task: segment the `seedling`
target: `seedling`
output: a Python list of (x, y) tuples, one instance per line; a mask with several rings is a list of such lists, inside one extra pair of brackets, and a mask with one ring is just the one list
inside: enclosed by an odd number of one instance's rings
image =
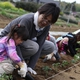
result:
[(61, 66), (61, 67), (65, 67), (70, 63), (68, 61), (64, 60), (63, 59)]
[(80, 57), (77, 55), (75, 55), (74, 58), (76, 60), (78, 60)]
[(41, 69), (46, 73), (46, 77), (48, 73), (51, 69), (52, 70), (49, 66), (45, 66)]
[(77, 61), (74, 59), (71, 60), (72, 63), (76, 63)]
[(60, 63), (55, 63), (51, 65), (54, 66), (55, 70), (58, 71), (58, 67), (60, 66)]

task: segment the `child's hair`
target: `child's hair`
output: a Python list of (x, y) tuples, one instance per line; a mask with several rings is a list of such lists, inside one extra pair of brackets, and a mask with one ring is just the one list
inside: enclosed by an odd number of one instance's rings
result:
[(28, 29), (24, 26), (18, 25), (14, 25), (11, 30), (8, 36), (10, 36), (8, 38), (8, 42), (10, 38), (13, 38), (15, 32), (16, 34), (17, 32), (17, 36), (21, 38), (21, 40), (26, 41), (29, 37), (29, 33)]

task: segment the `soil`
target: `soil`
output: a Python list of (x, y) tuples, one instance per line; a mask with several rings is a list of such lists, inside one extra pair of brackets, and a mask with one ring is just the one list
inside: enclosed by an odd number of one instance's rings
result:
[[(69, 55), (66, 55), (62, 56), (61, 60), (56, 62), (48, 61), (47, 61), (44, 63), (43, 61), (44, 57), (41, 57), (38, 61), (36, 65), (35, 69), (37, 73), (37, 75), (32, 75), (35, 79), (36, 80), (80, 80), (80, 63), (78, 62), (75, 64), (71, 64), (70, 62), (73, 58)], [(53, 31), (60, 31), (69, 32), (73, 32), (79, 29), (79, 27), (71, 26), (72, 27), (62, 26), (56, 26), (54, 24), (50, 30)], [(12, 22), (12, 19), (7, 18), (1, 15), (0, 16), (0, 28), (4, 28), (11, 20)], [(69, 62), (70, 63), (66, 66), (56, 68), (52, 66), (54, 65), (52, 64), (59, 63), (61, 64), (63, 60), (65, 60)], [(57, 37), (59, 36), (54, 36)], [(18, 80), (20, 80), (19, 78)], [(21, 80), (23, 80), (22, 78)]]

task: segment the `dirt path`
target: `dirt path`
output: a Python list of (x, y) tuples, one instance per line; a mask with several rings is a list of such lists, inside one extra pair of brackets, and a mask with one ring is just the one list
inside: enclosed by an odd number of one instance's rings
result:
[(0, 28), (4, 28), (12, 19), (9, 19), (1, 15), (0, 16)]
[(44, 80), (80, 80), (80, 63), (76, 64), (74, 66), (70, 67), (69, 68), (64, 70), (57, 74), (50, 77)]

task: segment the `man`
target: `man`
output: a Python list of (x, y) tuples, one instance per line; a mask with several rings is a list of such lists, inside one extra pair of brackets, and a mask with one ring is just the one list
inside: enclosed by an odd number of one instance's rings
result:
[(49, 31), (50, 27), (50, 25), (55, 23), (57, 20), (59, 16), (60, 10), (56, 5), (57, 4), (51, 3), (47, 3), (40, 7), (36, 13), (31, 13), (23, 15), (15, 19), (8, 24), (1, 33), (1, 37), (6, 35), (10, 32), (11, 26), (16, 24), (26, 26), (27, 30), (28, 28), (29, 34), (29, 40), (28, 40), (24, 42), (18, 46), (17, 47), (17, 51), (20, 56), (22, 59), (22, 60), (30, 58), (29, 59), (28, 65), (28, 69), (31, 73), (35, 73), (34, 72), (33, 68), (35, 67), (37, 61), (41, 54), (48, 54), (53, 52), (53, 46), (51, 42), (49, 41), (47, 41), (45, 40)]

